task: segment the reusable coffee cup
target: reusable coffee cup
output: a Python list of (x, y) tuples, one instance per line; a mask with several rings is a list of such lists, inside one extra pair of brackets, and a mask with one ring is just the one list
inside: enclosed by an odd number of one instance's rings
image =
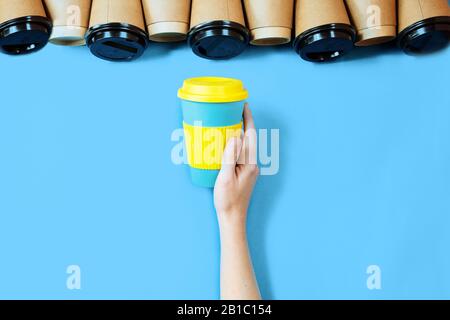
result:
[(223, 152), (229, 139), (233, 137), (240, 137), (242, 132), (242, 120), (245, 102), (248, 97), (248, 93), (241, 81), (235, 79), (211, 77), (195, 78), (185, 80), (183, 86), (178, 92), (178, 96), (181, 100), (187, 157), (190, 168), (192, 181), (195, 185), (210, 188), (214, 187), (217, 176), (221, 167)]
[(0, 51), (7, 54), (15, 55), (31, 53), (41, 49), (47, 44), (51, 33), (52, 27), (51, 21), (47, 17), (43, 4), (41, 0), (0, 0)]
[(182, 41), (186, 39), (189, 29), (191, 5), (191, 0), (142, 0), (148, 32), (150, 40), (158, 42), (173, 42)]
[(92, 4), (90, 20), (90, 26), (86, 35), (86, 42), (92, 53), (99, 58), (111, 61), (130, 61), (138, 58), (143, 54), (148, 45), (148, 35), (146, 31), (141, 0), (93, 0)]
[(89, 23), (89, 19), (92, 0), (44, 0), (47, 11), (53, 23), (53, 30), (49, 40), (52, 44), (71, 46), (78, 46), (86, 44), (84, 39)]
[(396, 38), (397, 32), (397, 25), (396, 4), (396, 0), (346, 0), (347, 7), (352, 21), (357, 30), (357, 39), (355, 45), (358, 46), (368, 46), (375, 45), (391, 41)]
[(308, 61), (321, 62), (333, 60), (345, 54), (353, 49), (356, 36), (356, 32), (350, 22), (347, 12), (345, 4), (343, 0), (297, 0), (296, 11), (296, 37), (294, 43), (294, 49), (302, 58)]
[(448, 45), (450, 37), (450, 8), (447, 0), (398, 0), (398, 6), (399, 28), (398, 45), (406, 53), (411, 54), (432, 52), (443, 48)]
[(222, 59), (230, 59), (242, 53), (248, 45), (250, 36), (249, 31), (246, 27), (242, 4), (241, 0), (192, 0), (191, 24), (191, 28), (188, 34), (188, 42), (195, 54), (204, 58), (217, 60)]
[(244, 0), (245, 10), (249, 27), (251, 34), (251, 39), (250, 43), (253, 45), (259, 45), (263, 46), (268, 45), (279, 45), (288, 43), (291, 41), (293, 24), (294, 0)]

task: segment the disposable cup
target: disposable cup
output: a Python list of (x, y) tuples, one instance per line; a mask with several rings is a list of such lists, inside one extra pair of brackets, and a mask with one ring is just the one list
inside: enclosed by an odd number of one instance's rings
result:
[(148, 36), (145, 25), (141, 0), (93, 0), (92, 4), (90, 20), (90, 26), (86, 35), (86, 42), (89, 48), (94, 55), (102, 59), (112, 61), (131, 61), (140, 57), (144, 52), (148, 45)]
[(188, 36), (188, 42), (195, 54), (203, 58), (218, 60), (232, 58), (240, 54), (247, 48), (250, 38), (250, 33), (246, 26), (244, 14), (241, 0), (192, 0), (192, 7), (190, 29)]
[(142, 0), (146, 21), (148, 31), (150, 40), (158, 42), (173, 42), (182, 41), (186, 39), (189, 29), (191, 6), (191, 0)]
[(251, 44), (265, 46), (286, 44), (290, 42), (292, 37), (293, 18), (294, 6), (294, 0), (244, 0), (245, 10), (249, 27), (251, 34)]
[(376, 45), (394, 40), (397, 34), (397, 25), (396, 2), (395, 0), (346, 0), (347, 7), (353, 24), (357, 30), (357, 39), (355, 45), (358, 46), (367, 46)]
[(450, 8), (447, 0), (398, 0), (398, 7), (399, 29), (398, 43), (399, 47), (403, 49), (405, 53), (412, 54), (427, 53), (439, 50), (447, 46), (450, 38)]
[(85, 44), (85, 35), (89, 25), (89, 19), (92, 0), (44, 0), (45, 5), (50, 18), (51, 18), (53, 25), (53, 30), (49, 41), (54, 44), (69, 46), (80, 46)]
[(41, 0), (0, 0), (0, 51), (7, 54), (16, 55), (31, 53), (42, 49), (48, 42), (52, 29), (51, 21), (47, 17), (43, 4)]
[(321, 62), (333, 60), (345, 54), (353, 49), (356, 36), (356, 32), (351, 23), (343, 0), (297, 0), (296, 9), (296, 37), (294, 41), (294, 49), (302, 58), (308, 61)]

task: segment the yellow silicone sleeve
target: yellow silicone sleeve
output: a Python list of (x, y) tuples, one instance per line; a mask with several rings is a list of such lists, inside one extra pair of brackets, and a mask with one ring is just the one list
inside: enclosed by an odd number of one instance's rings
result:
[(221, 166), (223, 153), (227, 143), (230, 138), (241, 136), (243, 124), (241, 123), (233, 126), (221, 127), (207, 127), (193, 126), (183, 123), (185, 138), (185, 142), (188, 162), (190, 166), (197, 169), (210, 170), (220, 170)]

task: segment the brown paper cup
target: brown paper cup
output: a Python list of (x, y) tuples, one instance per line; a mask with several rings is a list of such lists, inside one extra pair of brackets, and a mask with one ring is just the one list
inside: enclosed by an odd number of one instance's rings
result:
[(29, 53), (36, 51), (44, 47), (47, 43), (51, 32), (52, 26), (50, 19), (47, 18), (43, 4), (41, 0), (0, 0), (0, 51), (9, 54), (15, 55)]
[(245, 20), (241, 0), (192, 0), (191, 24), (191, 28), (203, 23), (214, 21), (229, 21), (237, 23), (245, 26)]
[(51, 43), (59, 45), (76, 46), (84, 45), (85, 43), (84, 37), (88, 27), (91, 5), (92, 0), (44, 0), (47, 10), (47, 11), (53, 22), (53, 31), (50, 40)]
[(398, 0), (398, 10), (399, 28), (398, 45), (407, 53), (421, 53), (435, 51), (447, 46), (450, 39), (450, 8), (447, 0)]
[(141, 0), (93, 0), (92, 5), (90, 21), (90, 27), (103, 24), (114, 23), (122, 23), (132, 25), (145, 31), (145, 26)]
[(46, 17), (46, 13), (43, 5), (41, 0), (0, 0), (0, 24), (8, 21), (14, 19), (27, 16), (35, 16)]
[(242, 3), (241, 0), (193, 0), (192, 4), (191, 21), (190, 30), (188, 34), (188, 43), (195, 54), (203, 58), (218, 60), (229, 59), (241, 54), (247, 47), (250, 39), (250, 33), (246, 26)]
[(176, 42), (185, 40), (189, 29), (189, 25), (191, 6), (191, 0), (142, 0), (149, 37), (150, 40), (158, 42)]
[(247, 19), (251, 33), (251, 44), (256, 45), (278, 45), (288, 43), (291, 41), (294, 5), (294, 0), (244, 0), (245, 8)]
[(396, 1), (394, 0), (345, 0), (353, 23), (357, 30), (357, 40), (355, 44), (357, 46), (369, 46), (384, 43), (395, 39), (397, 32)]
[(296, 15), (296, 36), (297, 36), (306, 31), (319, 26), (330, 24), (350, 24), (350, 22), (345, 5), (343, 0), (297, 0)]
[(148, 36), (145, 25), (144, 16), (141, 0), (93, 0), (88, 31), (86, 35), (86, 42), (89, 48), (94, 55), (102, 59), (113, 61), (131, 61), (141, 56), (144, 52), (148, 45)]
[(297, 0), (296, 11), (296, 38), (294, 42), (294, 49), (305, 60), (317, 62), (321, 62), (333, 60), (353, 49), (356, 32), (350, 22), (344, 0)]
[(401, 32), (411, 25), (422, 20), (435, 17), (444, 16), (450, 16), (450, 9), (447, 0), (398, 0), (399, 20), (399, 32)]

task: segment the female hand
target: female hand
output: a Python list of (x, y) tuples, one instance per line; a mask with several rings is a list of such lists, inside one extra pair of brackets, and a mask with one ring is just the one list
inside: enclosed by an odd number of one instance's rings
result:
[(257, 300), (261, 299), (257, 282), (254, 273), (247, 242), (246, 229), (247, 212), (250, 200), (259, 172), (257, 164), (257, 135), (251, 111), (246, 104), (244, 112), (244, 134), (242, 139), (236, 138), (230, 140), (224, 153), (221, 170), (214, 189), (214, 200), (219, 222), (221, 243), (221, 298), (227, 300)]
[(229, 224), (240, 225), (240, 227), (245, 227), (247, 212), (250, 200), (259, 172), (257, 164), (257, 136), (253, 116), (247, 104), (244, 110), (244, 134), (242, 138), (234, 138), (230, 139), (224, 152), (221, 170), (215, 185), (214, 194), (214, 201), (219, 220), (221, 224)]

